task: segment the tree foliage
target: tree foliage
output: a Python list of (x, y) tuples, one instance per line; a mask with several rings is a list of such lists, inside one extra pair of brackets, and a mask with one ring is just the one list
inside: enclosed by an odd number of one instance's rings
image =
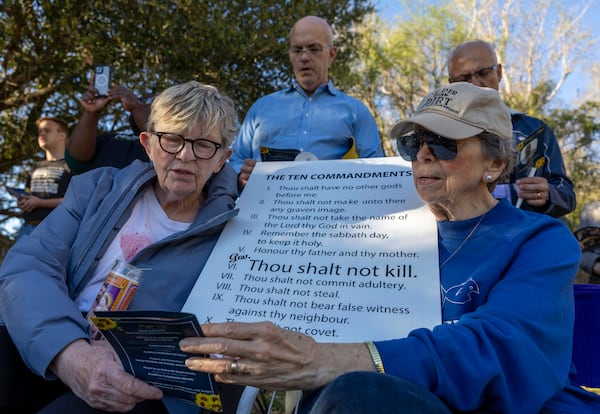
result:
[(579, 223), (580, 212), (585, 204), (592, 201), (600, 200), (600, 189), (597, 185), (600, 181), (600, 101), (587, 101), (578, 108), (570, 109), (553, 109), (544, 120), (552, 127), (556, 135), (561, 138), (561, 150), (570, 178), (573, 182), (577, 196), (577, 209), (566, 217), (571, 227), (576, 228)]
[(445, 67), (446, 58), (451, 48), (466, 35), (461, 28), (461, 18), (448, 6), (424, 6), (423, 2), (407, 4), (404, 19), (392, 25), (384, 23), (380, 17), (372, 15), (356, 30), (361, 34), (357, 49), (358, 58), (353, 70), (354, 87), (350, 91), (365, 102), (376, 116), (379, 128), (384, 134), (383, 146), (388, 155), (394, 154), (393, 144), (387, 139), (387, 134), (393, 122), (407, 117), (414, 113), (420, 100), (432, 90), (447, 82), (447, 75)]
[(541, 0), (534, 2), (525, 2), (517, 0), (456, 0), (453, 5), (466, 23), (466, 39), (480, 38), (495, 43), (500, 61), (503, 65), (504, 77), (501, 88), (504, 98), (510, 106), (530, 114), (541, 114), (564, 86), (565, 82), (577, 69), (581, 70), (591, 63), (593, 47), (598, 41), (591, 35), (591, 29), (582, 24), (583, 18), (592, 4), (589, 0), (568, 3), (557, 0)]
[[(95, 64), (109, 64), (114, 72), (113, 80), (128, 87), (140, 96), (155, 94), (168, 86), (193, 79), (215, 85), (237, 102), (241, 117), (254, 100), (281, 87), (293, 75), (287, 56), (287, 35), (294, 22), (304, 15), (318, 15), (329, 21), (337, 35), (336, 42), (340, 51), (330, 75), (342, 89), (348, 85), (347, 75), (357, 35), (349, 29), (374, 9), (370, 0), (311, 0), (307, 1), (281, 0), (244, 1), (234, 0), (2, 0), (0, 11), (0, 184), (23, 180), (15, 174), (23, 170), (15, 167), (42, 155), (37, 147), (35, 121), (41, 115), (59, 116), (74, 123), (79, 113), (78, 97), (89, 85), (88, 75)], [(127, 127), (127, 121), (117, 104), (108, 109), (101, 126), (106, 130), (118, 130)], [(15, 215), (14, 204), (7, 198), (0, 216), (7, 218)]]
[(360, 58), (355, 65), (352, 92), (364, 101), (376, 115), (380, 130), (384, 132), (384, 148), (389, 156), (396, 152), (393, 143), (386, 134), (394, 123), (413, 114), (419, 101), (429, 92), (447, 82), (447, 59), (454, 46), (469, 40), (481, 39), (493, 42), (505, 72), (499, 90), (510, 107), (544, 119), (553, 127), (564, 155), (568, 173), (575, 184), (579, 208), (566, 218), (572, 226), (577, 224), (581, 206), (587, 201), (600, 198), (600, 191), (597, 187), (600, 160), (598, 124), (600, 120), (598, 95), (592, 85), (582, 98), (589, 100), (577, 106), (561, 108), (555, 104), (557, 94), (564, 86), (565, 80), (577, 70), (587, 72), (596, 86), (600, 80), (600, 73), (593, 47), (598, 41), (581, 22), (590, 2), (583, 0), (568, 7), (563, 2), (548, 0), (527, 3), (513, 0), (478, 0), (422, 1), (403, 2), (403, 13), (391, 24), (371, 15), (357, 31), (361, 33), (357, 51)]
[(481, 39), (493, 42), (504, 70), (500, 91), (509, 106), (535, 116), (542, 116), (550, 107), (567, 78), (579, 69), (593, 74), (594, 46), (598, 40), (591, 35), (590, 29), (581, 23), (590, 3), (583, 0), (569, 8), (563, 2), (550, 0), (529, 3), (512, 0), (479, 0), (429, 1), (402, 1), (403, 14), (393, 23), (385, 23), (378, 17), (371, 17), (357, 30), (363, 35), (358, 46), (359, 60), (354, 69), (356, 74), (353, 92), (372, 105), (371, 109), (378, 113), (381, 130), (388, 131), (392, 123), (413, 113), (419, 101), (430, 91), (448, 81), (447, 58), (453, 47), (468, 40)]

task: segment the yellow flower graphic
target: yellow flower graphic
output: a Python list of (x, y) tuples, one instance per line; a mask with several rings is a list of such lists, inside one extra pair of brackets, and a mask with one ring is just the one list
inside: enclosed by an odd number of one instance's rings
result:
[(196, 405), (202, 408), (207, 409), (211, 411), (218, 412), (222, 412), (223, 408), (220, 397), (219, 395), (211, 394), (198, 393), (196, 396)]
[(113, 329), (117, 327), (117, 323), (112, 319), (110, 318), (106, 318), (92, 317), (91, 319), (98, 328), (99, 329), (103, 331)]
[(540, 158), (537, 162), (536, 160), (535, 167), (536, 169), (541, 167), (543, 166), (545, 162), (545, 158)]

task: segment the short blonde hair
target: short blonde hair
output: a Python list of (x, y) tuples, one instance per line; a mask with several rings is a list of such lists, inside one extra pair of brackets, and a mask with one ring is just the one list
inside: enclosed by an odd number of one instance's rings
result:
[(165, 90), (153, 101), (147, 127), (148, 132), (155, 132), (154, 127), (160, 121), (166, 122), (178, 131), (189, 131), (199, 124), (203, 126), (202, 133), (207, 135), (215, 126), (219, 129), (224, 147), (230, 146), (237, 131), (238, 123), (237, 111), (232, 100), (219, 92), (217, 88), (197, 81), (191, 81), (173, 86)]

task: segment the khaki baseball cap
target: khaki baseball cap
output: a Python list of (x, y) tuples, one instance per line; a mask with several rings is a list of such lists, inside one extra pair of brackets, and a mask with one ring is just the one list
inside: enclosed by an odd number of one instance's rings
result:
[(411, 132), (417, 125), (444, 137), (456, 140), (465, 139), (486, 131), (504, 138), (512, 142), (512, 125), (509, 110), (496, 90), (489, 88), (476, 86), (465, 82), (456, 82), (438, 89), (433, 92), (421, 101), (414, 116), (398, 123), (391, 129), (391, 135), (393, 139)]

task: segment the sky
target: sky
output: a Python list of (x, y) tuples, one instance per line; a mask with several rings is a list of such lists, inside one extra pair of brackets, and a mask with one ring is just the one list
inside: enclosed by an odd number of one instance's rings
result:
[[(580, 91), (586, 90), (589, 83), (589, 77), (585, 74), (584, 69), (578, 67), (566, 80), (564, 84), (556, 98), (560, 102), (570, 106), (574, 105), (580, 95)], [(600, 50), (600, 23), (600, 0), (583, 0), (579, 0), (575, 3), (587, 4), (587, 1), (591, 1), (592, 3), (587, 12), (583, 20), (585, 25), (591, 29), (598, 41), (595, 59), (600, 65), (600, 54), (597, 50)], [(398, 17), (402, 15), (402, 4), (401, 0), (374, 0), (378, 14), (386, 20), (393, 22), (397, 21)], [(437, 0), (430, 0), (435, 3)], [(597, 94), (600, 95), (600, 90)]]

